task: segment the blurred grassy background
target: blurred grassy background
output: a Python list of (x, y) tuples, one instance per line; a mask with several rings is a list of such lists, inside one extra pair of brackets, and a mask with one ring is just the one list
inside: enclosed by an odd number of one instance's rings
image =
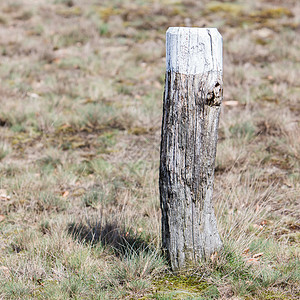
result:
[[(141, 0), (9, 0), (0, 2), (0, 136), (0, 232), (0, 294), (3, 299), (143, 299), (182, 299), (186, 298), (209, 299), (225, 298), (244, 299), (297, 299), (299, 295), (299, 251), (300, 137), (299, 122), (300, 62), (299, 57), (300, 1), (260, 0), (251, 1)], [(160, 253), (160, 214), (158, 190), (158, 176), (160, 133), (165, 66), (165, 31), (171, 26), (217, 27), (224, 39), (224, 99), (220, 124), (214, 199), (221, 234), (225, 244), (224, 250), (187, 277), (172, 278)]]

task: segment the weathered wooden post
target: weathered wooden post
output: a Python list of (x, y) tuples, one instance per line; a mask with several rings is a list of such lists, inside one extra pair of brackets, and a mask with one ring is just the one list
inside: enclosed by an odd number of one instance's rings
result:
[(207, 258), (222, 246), (221, 240), (217, 228), (216, 220), (212, 204), (212, 198), (214, 175), (214, 166), (217, 142), (217, 134), (222, 96), (222, 38), (217, 29), (170, 27), (166, 34), (166, 74), (163, 110), (162, 135), (160, 159), (160, 177), (159, 181), (162, 216), (162, 247), (174, 271), (184, 270), (189, 267), (196, 266), (200, 259)]

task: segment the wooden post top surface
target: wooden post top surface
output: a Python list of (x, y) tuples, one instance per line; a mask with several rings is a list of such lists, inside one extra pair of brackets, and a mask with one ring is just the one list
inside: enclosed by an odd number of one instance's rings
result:
[(190, 75), (202, 74), (213, 71), (222, 73), (223, 69), (222, 54), (222, 37), (216, 28), (206, 28), (184, 27), (170, 27), (166, 33), (166, 67), (167, 71), (175, 72)]

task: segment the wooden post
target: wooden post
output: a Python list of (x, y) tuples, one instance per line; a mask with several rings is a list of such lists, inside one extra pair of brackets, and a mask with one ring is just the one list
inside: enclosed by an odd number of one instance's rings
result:
[(199, 259), (209, 258), (211, 254), (220, 249), (222, 244), (217, 228), (216, 220), (212, 204), (212, 198), (217, 140), (217, 134), (222, 96), (222, 38), (217, 29), (213, 28), (208, 29), (198, 28), (170, 27), (166, 34), (166, 74), (163, 113), (160, 161), (160, 175), (159, 182), (162, 217), (162, 248), (170, 262), (172, 270), (178, 271), (199, 265)]

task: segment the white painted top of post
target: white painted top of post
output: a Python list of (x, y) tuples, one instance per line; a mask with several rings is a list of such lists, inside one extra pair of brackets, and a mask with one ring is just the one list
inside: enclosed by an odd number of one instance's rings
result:
[(214, 71), (222, 73), (223, 68), (222, 55), (222, 37), (216, 28), (200, 28), (178, 27), (170, 27), (166, 33), (166, 70), (191, 75), (206, 73), (210, 71)]

